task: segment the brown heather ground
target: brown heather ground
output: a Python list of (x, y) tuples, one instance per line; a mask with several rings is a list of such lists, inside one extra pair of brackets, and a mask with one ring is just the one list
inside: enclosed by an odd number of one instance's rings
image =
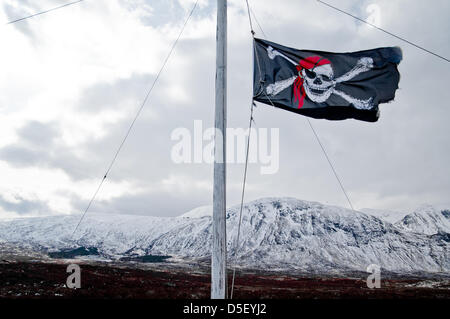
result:
[[(178, 267), (167, 264), (154, 265), (145, 269), (135, 264), (122, 265), (98, 263), (81, 263), (81, 289), (69, 289), (65, 288), (67, 261), (61, 260), (55, 262), (7, 261), (0, 262), (0, 299), (19, 298), (115, 298), (119, 299), (140, 298), (177, 298), (196, 299), (209, 298), (210, 288), (210, 278), (208, 268)], [(404, 299), (429, 298), (450, 299), (450, 283), (448, 279), (393, 278), (382, 280), (381, 289), (367, 289), (365, 273), (345, 278), (281, 274), (270, 272), (244, 272), (237, 274), (234, 297), (238, 299), (272, 298), (291, 299), (297, 298), (308, 299), (335, 299), (358, 298), (369, 299), (400, 298)]]

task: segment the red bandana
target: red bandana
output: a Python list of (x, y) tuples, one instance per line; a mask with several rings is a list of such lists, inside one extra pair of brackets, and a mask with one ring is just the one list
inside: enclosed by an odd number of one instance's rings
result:
[(298, 108), (302, 108), (304, 101), (306, 95), (305, 90), (303, 85), (304, 81), (300, 74), (303, 69), (312, 69), (319, 66), (332, 63), (328, 60), (318, 56), (311, 56), (300, 61), (300, 63), (296, 66), (298, 73), (299, 71), (299, 76), (295, 79), (294, 84), (294, 93), (295, 101), (299, 100), (298, 101)]

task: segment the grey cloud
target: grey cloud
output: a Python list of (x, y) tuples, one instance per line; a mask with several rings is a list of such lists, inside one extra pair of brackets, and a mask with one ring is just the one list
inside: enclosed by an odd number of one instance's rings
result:
[[(180, 0), (146, 0), (145, 4), (151, 8), (151, 13), (148, 15), (140, 18), (141, 23), (146, 26), (159, 27), (163, 25), (181, 23), (186, 18), (187, 10), (191, 10), (191, 8), (185, 10), (180, 4)], [(214, 9), (215, 5), (214, 1), (208, 1), (206, 6), (198, 6), (196, 9), (194, 18), (203, 18), (209, 16)], [(143, 4), (140, 2), (120, 0), (121, 5), (128, 10), (133, 11), (138, 9)]]
[(59, 129), (54, 124), (50, 123), (43, 123), (35, 121), (30, 121), (26, 125), (19, 129), (18, 134), (23, 140), (29, 143), (34, 145), (45, 146), (49, 146), (53, 144), (54, 140), (58, 137)]
[[(163, 216), (178, 216), (200, 205), (209, 205), (211, 201), (209, 194), (197, 194), (193, 196), (189, 194), (182, 194), (159, 191), (157, 192), (147, 192), (136, 194), (129, 194), (114, 198), (110, 200), (98, 200), (93, 203), (90, 210), (92, 212), (133, 214), (140, 215)], [(88, 203), (86, 200), (81, 200), (77, 195), (72, 195), (72, 206), (78, 211), (83, 213)]]
[(54, 141), (58, 136), (59, 132), (58, 128), (54, 124), (48, 123), (43, 123), (35, 121), (30, 121), (20, 128), (17, 133), (20, 142), (10, 145), (8, 145), (0, 149), (0, 160), (6, 161), (15, 166), (24, 167), (40, 165), (45, 164), (51, 161), (51, 148), (53, 147)]
[(22, 146), (10, 145), (0, 149), (0, 160), (8, 162), (15, 166), (20, 167), (26, 167), (38, 165), (39, 163), (46, 162), (47, 155), (45, 153), (24, 147)]
[(48, 206), (44, 201), (36, 200), (28, 200), (18, 196), (14, 199), (18, 202), (12, 202), (7, 200), (0, 194), (0, 207), (7, 211), (15, 212), (19, 214), (38, 213), (47, 213), (51, 211)]
[(76, 150), (69, 147), (63, 144), (58, 139), (61, 134), (61, 128), (54, 123), (44, 123), (32, 121), (27, 123), (18, 130), (18, 142), (0, 148), (0, 160), (7, 162), (13, 166), (18, 167), (35, 167), (59, 169), (64, 171), (75, 180), (90, 178), (95, 174), (95, 169), (97, 168), (96, 163), (100, 164), (100, 160), (94, 156), (88, 160), (90, 165), (83, 165), (83, 161), (76, 154)]
[(136, 74), (126, 79), (121, 79), (111, 84), (109, 83), (100, 83), (93, 86), (84, 91), (78, 103), (78, 110), (93, 113), (108, 109), (120, 109), (124, 102), (130, 99), (136, 101), (142, 101), (145, 96), (145, 92), (149, 89), (150, 85), (154, 80), (154, 76), (147, 74)]

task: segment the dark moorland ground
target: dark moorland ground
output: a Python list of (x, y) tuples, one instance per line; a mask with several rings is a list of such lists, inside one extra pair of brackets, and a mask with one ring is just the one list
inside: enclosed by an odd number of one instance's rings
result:
[[(65, 269), (69, 263), (66, 259), (49, 262), (35, 261), (10, 261), (2, 260), (0, 264), (0, 299), (19, 298), (115, 298), (119, 299), (136, 298), (184, 298), (193, 299), (209, 298), (210, 288), (210, 277), (208, 268), (179, 267), (163, 263), (144, 268), (135, 263), (111, 264), (78, 261), (81, 267), (81, 289), (69, 289), (65, 285), (68, 274)], [(302, 298), (311, 299), (372, 298), (376, 299), (387, 298), (429, 298), (450, 299), (450, 282), (448, 278), (407, 278), (393, 277), (382, 280), (381, 289), (369, 289), (366, 285), (366, 274), (355, 275), (350, 278), (344, 278), (325, 276), (311, 276), (269, 272), (249, 272), (237, 272), (234, 298), (254, 299), (259, 298)]]

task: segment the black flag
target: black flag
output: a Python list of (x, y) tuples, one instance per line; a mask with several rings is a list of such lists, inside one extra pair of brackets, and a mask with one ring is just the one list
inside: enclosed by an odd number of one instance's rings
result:
[(377, 122), (379, 115), (378, 104), (388, 102), (394, 99), (400, 76), (397, 67), (402, 58), (401, 48), (395, 47), (389, 47), (349, 53), (334, 53), (318, 51), (301, 50), (285, 47), (275, 43), (255, 38), (254, 45), (254, 100), (314, 118), (333, 120), (354, 119), (371, 122)]

